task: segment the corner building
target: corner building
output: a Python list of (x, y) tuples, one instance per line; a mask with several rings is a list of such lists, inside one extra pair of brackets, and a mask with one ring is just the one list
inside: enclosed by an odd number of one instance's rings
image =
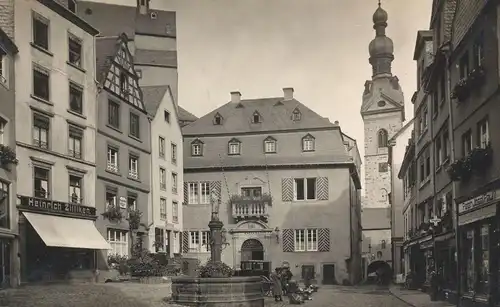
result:
[(211, 214), (211, 195), (219, 202), (220, 217), (224, 224), (226, 244), (222, 254), (222, 261), (239, 270), (243, 261), (260, 260), (271, 261), (271, 270), (287, 261), (296, 279), (300, 280), (310, 276), (319, 283), (328, 284), (341, 283), (346, 280), (354, 283), (360, 280), (361, 254), (359, 162), (355, 141), (342, 134), (340, 127), (314, 112), (294, 98), (292, 88), (285, 88), (283, 97), (241, 100), (240, 92), (232, 92), (231, 101), (183, 128), (184, 142), (184, 230), (182, 240), (182, 254), (188, 257), (196, 257), (204, 262), (209, 259), (208, 239), (208, 224)]

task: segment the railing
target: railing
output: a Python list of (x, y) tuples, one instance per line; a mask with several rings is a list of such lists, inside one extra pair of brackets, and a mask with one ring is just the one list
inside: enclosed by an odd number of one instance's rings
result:
[(138, 172), (135, 170), (129, 170), (129, 174), (128, 174), (130, 178), (137, 179), (138, 179)]
[(70, 194), (69, 197), (69, 203), (78, 204), (82, 204), (83, 200), (83, 198), (79, 197), (77, 196), (79, 195), (74, 194)]
[(108, 161), (107, 164), (107, 170), (114, 172), (118, 172), (118, 165), (114, 163)]
[(72, 157), (79, 159), (81, 159), (82, 155), (81, 152), (72, 150), (69, 150), (69, 155)]
[(271, 203), (269, 199), (255, 198), (245, 198), (241, 197), (241, 198), (231, 200), (232, 206), (232, 214), (233, 218), (261, 217), (267, 217), (269, 214), (269, 207)]
[(33, 145), (40, 148), (47, 149), (48, 149), (48, 142), (46, 142), (36, 139), (33, 140)]

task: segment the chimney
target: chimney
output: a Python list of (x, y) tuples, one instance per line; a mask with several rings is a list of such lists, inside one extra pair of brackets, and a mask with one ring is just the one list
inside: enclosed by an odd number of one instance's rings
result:
[(286, 87), (288, 88), (283, 88), (284, 98), (285, 101), (290, 100), (294, 99), (293, 98), (294, 89), (291, 87)]
[(239, 103), (241, 100), (241, 93), (238, 91), (234, 91), (230, 93), (231, 95), (231, 102), (234, 103)]

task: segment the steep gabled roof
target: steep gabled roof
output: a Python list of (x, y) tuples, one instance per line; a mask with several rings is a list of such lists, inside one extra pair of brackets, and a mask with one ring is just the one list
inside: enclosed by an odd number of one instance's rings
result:
[[(267, 132), (265, 131), (282, 131), (300, 129), (308, 130), (308, 129), (331, 128), (339, 126), (333, 124), (327, 119), (322, 117), (298, 101), (294, 99), (283, 101), (283, 97), (272, 98), (250, 99), (242, 100), (238, 103), (230, 102), (223, 105), (183, 128), (183, 134), (196, 136), (207, 135), (214, 135), (224, 133)], [(216, 112), (225, 118), (223, 125), (213, 125), (212, 120)], [(298, 106), (302, 114), (300, 121), (294, 121), (290, 118), (293, 111)], [(256, 124), (252, 124), (251, 120), (255, 110), (262, 116), (261, 123)], [(240, 103), (244, 108), (236, 106)], [(283, 104), (276, 105), (280, 100)]]
[(119, 40), (115, 37), (97, 37), (96, 40), (96, 68), (97, 80), (101, 83), (106, 77), (106, 73), (109, 69), (116, 53), (120, 45)]
[(179, 120), (182, 121), (194, 122), (194, 121), (198, 120), (198, 117), (197, 117), (180, 106), (178, 106), (179, 116)]
[(158, 109), (168, 89), (168, 85), (163, 86), (142, 86), (143, 97), (147, 113), (152, 117), (155, 117)]

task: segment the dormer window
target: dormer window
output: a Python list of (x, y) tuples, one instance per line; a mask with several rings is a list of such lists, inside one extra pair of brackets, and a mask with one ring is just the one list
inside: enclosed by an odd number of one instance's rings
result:
[(382, 107), (386, 106), (386, 102), (382, 100), (377, 103), (378, 105), (378, 107)]
[(301, 112), (297, 109), (295, 109), (292, 113), (292, 120), (295, 121), (300, 121), (301, 119)]
[(152, 20), (153, 18), (153, 20), (157, 19), (157, 13), (155, 12), (151, 12), (150, 16)]
[(68, 0), (68, 10), (72, 12), (72, 13), (76, 13), (76, 0)]
[(203, 156), (203, 145), (204, 145), (202, 141), (198, 139), (195, 139), (191, 144), (191, 155), (194, 156)]
[(213, 123), (215, 125), (222, 125), (223, 120), (222, 116), (218, 113), (214, 116)]
[(231, 139), (228, 144), (228, 154), (231, 155), (240, 155), (241, 153), (241, 143), (239, 140), (235, 139)]
[(259, 123), (261, 122), (261, 118), (260, 114), (256, 111), (255, 111), (252, 116), (252, 123)]
[(308, 134), (302, 138), (302, 151), (305, 152), (310, 152), (315, 151), (315, 138), (310, 134)]
[(276, 153), (277, 151), (277, 140), (272, 137), (267, 137), (264, 141), (264, 152), (267, 153)]

